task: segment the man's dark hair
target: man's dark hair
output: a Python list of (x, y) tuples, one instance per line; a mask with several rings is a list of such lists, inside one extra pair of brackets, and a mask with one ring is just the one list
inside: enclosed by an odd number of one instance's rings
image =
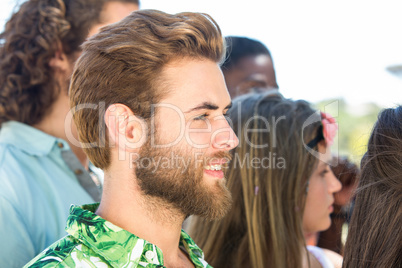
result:
[(401, 207), (402, 185), (402, 108), (400, 104), (398, 107), (385, 109), (380, 113), (369, 138), (366, 152), (361, 161), (361, 175), (355, 195), (355, 204), (346, 242), (343, 265), (344, 268), (363, 267), (367, 268), (386, 267), (394, 268), (401, 267), (402, 259), (402, 243), (402, 211)]
[(7, 23), (4, 32), (0, 34), (0, 124), (10, 120), (14, 120), (31, 125), (39, 123), (52, 106), (60, 91), (60, 87), (56, 83), (52, 69), (49, 65), (49, 61), (61, 48), (72, 63), (76, 58), (75, 52), (80, 51), (80, 46), (87, 37), (91, 27), (102, 22), (101, 10), (106, 2), (114, 1), (138, 4), (138, 0), (30, 0), (23, 3), (17, 12), (13, 14)]
[(272, 59), (271, 54), (267, 47), (263, 44), (257, 40), (244, 37), (230, 36), (225, 37), (227, 45), (227, 50), (226, 58), (224, 62), (221, 67), (221, 68), (226, 70), (231, 68), (238, 63), (239, 60), (249, 56), (256, 56), (262, 54), (268, 55)]

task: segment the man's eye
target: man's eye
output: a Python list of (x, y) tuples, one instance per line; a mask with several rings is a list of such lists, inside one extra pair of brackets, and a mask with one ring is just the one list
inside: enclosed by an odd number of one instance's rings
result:
[(206, 113), (204, 114), (203, 114), (194, 118), (194, 120), (206, 120), (206, 119), (208, 116), (208, 114)]

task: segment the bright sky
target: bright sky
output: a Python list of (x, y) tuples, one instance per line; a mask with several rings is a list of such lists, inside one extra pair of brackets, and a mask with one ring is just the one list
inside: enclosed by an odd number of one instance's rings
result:
[[(170, 13), (174, 13), (186, 11), (205, 12), (209, 14), (217, 21), (225, 35), (235, 35), (251, 37), (262, 41), (270, 50), (274, 60), (280, 90), (287, 97), (315, 102), (330, 98), (345, 98), (350, 105), (357, 105), (367, 102), (373, 102), (385, 107), (390, 107), (402, 103), (402, 78), (391, 74), (385, 68), (391, 65), (402, 64), (402, 1), (344, 0), (333, 1), (317, 0), (292, 1), (282, 0), (177, 0), (141, 0), (141, 9), (157, 9)], [(16, 1), (1, 0), (0, 9), (0, 27), (2, 28)]]

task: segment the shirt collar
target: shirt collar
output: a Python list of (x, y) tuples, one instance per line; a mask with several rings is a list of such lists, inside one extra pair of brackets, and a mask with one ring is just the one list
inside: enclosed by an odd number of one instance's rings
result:
[(49, 154), (55, 144), (58, 143), (60, 148), (69, 149), (69, 146), (67, 142), (63, 140), (47, 134), (43, 132), (38, 129), (33, 127), (26, 124), (15, 121), (9, 121), (2, 124), (0, 134), (0, 143), (4, 143), (9, 144), (29, 154), (38, 156), (43, 155)]
[[(67, 225), (66, 229), (68, 233), (77, 239), (86, 246), (107, 260), (112, 267), (121, 267), (133, 261), (134, 267), (141, 264), (145, 267), (147, 263), (159, 265), (163, 265), (163, 253), (157, 246), (145, 240), (140, 238), (129, 232), (105, 220), (94, 213), (98, 207), (99, 203), (80, 206), (71, 206), (70, 211), (70, 215), (67, 221)], [(196, 267), (209, 267), (207, 263), (203, 260), (203, 252), (186, 233), (182, 229), (180, 241), (180, 246), (186, 250), (190, 258)]]

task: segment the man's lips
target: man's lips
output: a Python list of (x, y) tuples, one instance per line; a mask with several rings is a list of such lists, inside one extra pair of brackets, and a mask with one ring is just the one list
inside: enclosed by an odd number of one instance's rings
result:
[(224, 174), (223, 170), (220, 169), (216, 170), (206, 169), (205, 167), (204, 172), (204, 173), (210, 176), (218, 178), (224, 178)]
[(224, 164), (228, 163), (228, 159), (222, 158), (220, 159), (214, 159), (210, 161), (209, 162), (208, 164), (204, 166), (204, 173), (205, 173), (211, 176), (219, 178), (223, 178), (224, 177), (224, 173), (222, 169)]
[(220, 171), (227, 166), (224, 165), (228, 162), (228, 159), (216, 159), (211, 161), (206, 165), (204, 166), (204, 170), (213, 171)]

